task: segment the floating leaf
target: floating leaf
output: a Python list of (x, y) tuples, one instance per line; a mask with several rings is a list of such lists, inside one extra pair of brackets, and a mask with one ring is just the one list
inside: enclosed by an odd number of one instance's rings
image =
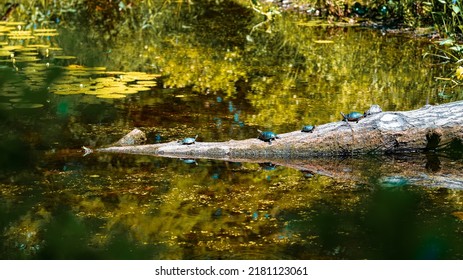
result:
[(137, 81), (137, 84), (145, 86), (151, 86), (153, 87), (157, 85), (158, 84), (154, 81), (144, 80), (140, 80), (142, 81)]
[(90, 71), (105, 71), (106, 69), (106, 67), (92, 67), (88, 68)]
[(13, 91), (5, 90), (4, 90), (0, 92), (0, 96), (11, 97), (15, 97), (23, 95), (23, 93), (19, 91), (17, 89)]
[(59, 47), (49, 47), (48, 50), (53, 51), (60, 51), (63, 49)]
[(21, 26), (27, 24), (24, 22), (1, 22), (7, 26)]
[(107, 72), (106, 73), (106, 74), (111, 75), (122, 75), (127, 73), (120, 71), (109, 71)]
[(18, 51), (24, 48), (25, 47), (18, 45), (12, 46), (8, 45), (10, 46), (4, 46), (3, 49), (5, 50)]
[(65, 59), (63, 60), (72, 59), (76, 59), (76, 58), (75, 56), (63, 55), (56, 55), (58, 56), (53, 56), (53, 58), (58, 59)]
[(34, 39), (35, 37), (31, 35), (15, 35), (10, 33), (8, 36), (9, 39), (15, 40), (19, 40)]
[(98, 98), (112, 99), (116, 99), (125, 98), (126, 96), (122, 94), (100, 94), (102, 95), (97, 95)]
[(13, 105), (14, 108), (23, 109), (31, 109), (40, 108), (44, 106), (43, 104), (35, 103), (18, 103)]
[(134, 94), (140, 92), (138, 91), (141, 91), (136, 88), (123, 87), (125, 88), (120, 88), (114, 91), (115, 93), (124, 94)]
[(20, 54), (22, 56), (37, 56), (38, 54), (39, 53), (29, 50), (26, 51), (24, 48)]
[(140, 92), (143, 91), (148, 91), (152, 89), (150, 87), (146, 87), (142, 85), (133, 84), (135, 85), (130, 85), (130, 87), (138, 89), (136, 90)]
[(35, 29), (34, 31), (34, 35), (37, 36), (55, 36), (59, 35), (59, 34), (56, 29)]
[(10, 51), (6, 50), (4, 50), (0, 49), (0, 56), (9, 57), (12, 53)]
[(51, 45), (41, 44), (29, 44), (28, 47), (31, 48), (35, 49), (42, 48), (49, 48), (50, 46)]
[(40, 59), (36, 57), (30, 56), (18, 56), (14, 58), (16, 59), (16, 61), (20, 62), (24, 62), (39, 61)]
[(12, 108), (12, 107), (11, 103), (1, 102), (0, 103), (0, 108), (4, 110), (11, 110)]

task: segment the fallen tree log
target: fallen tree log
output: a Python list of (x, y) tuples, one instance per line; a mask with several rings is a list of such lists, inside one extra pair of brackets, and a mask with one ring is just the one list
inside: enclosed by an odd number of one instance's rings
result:
[[(266, 160), (282, 158), (287, 159), (304, 159), (316, 157), (325, 157), (366, 154), (398, 154), (442, 149), (454, 143), (463, 143), (463, 101), (456, 102), (433, 106), (429, 105), (419, 109), (410, 111), (382, 112), (371, 115), (361, 119), (357, 122), (340, 121), (317, 126), (311, 133), (297, 131), (279, 134), (279, 138), (269, 143), (256, 138), (243, 140), (232, 140), (225, 142), (199, 142), (189, 145), (183, 145), (177, 141), (158, 144), (139, 144), (144, 135), (140, 130), (131, 131), (132, 137), (126, 136), (111, 146), (94, 149), (99, 152), (122, 153), (153, 155), (168, 157), (191, 158), (205, 158), (227, 160), (254, 159), (259, 160)], [(87, 153), (93, 151), (85, 147)]]
[[(463, 164), (461, 157), (451, 158), (437, 152), (455, 144), (461, 154), (463, 139), (463, 101), (434, 106), (426, 106), (417, 110), (402, 112), (381, 112), (350, 123), (340, 121), (317, 126), (310, 134), (298, 131), (281, 134), (270, 144), (256, 138), (243, 140), (232, 140), (225, 142), (197, 142), (188, 146), (176, 141), (158, 144), (141, 144), (147, 139), (142, 131), (135, 129), (115, 143), (107, 147), (98, 148), (94, 150), (84, 147), (86, 153), (94, 152), (149, 155), (176, 158), (201, 159), (201, 158), (243, 162), (265, 163), (271, 166), (284, 166), (298, 170), (308, 175), (319, 174), (341, 180), (354, 181), (361, 184), (371, 184), (371, 177), (365, 182), (365, 170), (374, 169), (377, 176), (376, 181), (383, 185), (414, 185), (463, 189), (463, 179), (461, 175)], [(362, 154), (373, 154), (373, 157), (356, 157)]]

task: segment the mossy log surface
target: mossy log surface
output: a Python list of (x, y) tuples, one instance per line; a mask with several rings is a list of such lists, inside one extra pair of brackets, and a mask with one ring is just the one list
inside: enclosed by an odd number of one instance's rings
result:
[(279, 134), (279, 138), (269, 143), (256, 138), (241, 140), (232, 140), (224, 142), (199, 142), (189, 145), (183, 145), (176, 141), (157, 144), (140, 144), (144, 137), (144, 133), (136, 129), (114, 144), (108, 147), (98, 148), (94, 151), (103, 152), (139, 154), (147, 154), (168, 157), (191, 158), (204, 158), (229, 160), (252, 159), (256, 160), (287, 159), (307, 159), (312, 158), (367, 154), (399, 154), (443, 149), (453, 143), (463, 143), (463, 101), (456, 102), (433, 106), (429, 105), (419, 109), (410, 111), (397, 111), (383, 112), (368, 116), (356, 122), (340, 121), (317, 126), (312, 133), (297, 131)]

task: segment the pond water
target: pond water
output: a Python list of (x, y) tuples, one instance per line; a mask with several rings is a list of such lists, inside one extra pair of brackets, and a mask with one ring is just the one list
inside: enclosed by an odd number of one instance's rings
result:
[[(20, 28), (24, 23), (0, 23), (0, 137), (0, 214), (2, 259), (459, 259), (463, 257), (463, 192), (453, 188), (410, 184), (399, 179), (386, 182), (377, 180), (380, 162), (398, 160), (391, 157), (357, 159), (364, 168), (360, 179), (339, 178), (309, 173), (270, 163), (227, 162), (201, 159), (195, 161), (132, 155), (94, 154), (83, 158), (82, 145), (96, 147), (113, 143), (136, 126), (148, 134), (148, 143), (164, 142), (199, 135), (198, 141), (219, 141), (257, 137), (257, 129), (269, 129), (281, 133), (300, 129), (305, 124), (320, 124), (340, 120), (340, 111), (365, 110), (372, 104), (380, 104), (384, 110), (407, 110), (461, 99), (458, 92), (435, 79), (449, 76), (447, 69), (422, 56), (436, 49), (426, 41), (359, 27), (335, 26), (289, 16), (261, 25), (262, 19), (233, 7), (224, 7), (225, 11), (207, 7), (200, 13), (161, 18), (164, 27), (153, 26), (136, 32), (121, 23), (118, 35), (104, 33), (97, 27), (83, 25), (72, 28), (49, 26), (31, 32)], [(461, 154), (445, 154), (454, 162), (462, 163)]]

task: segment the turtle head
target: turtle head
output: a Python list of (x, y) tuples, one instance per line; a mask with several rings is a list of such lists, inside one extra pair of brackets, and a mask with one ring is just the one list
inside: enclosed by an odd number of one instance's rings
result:
[(342, 114), (343, 120), (347, 120), (347, 119), (346, 115), (342, 112), (340, 112), (341, 116)]

